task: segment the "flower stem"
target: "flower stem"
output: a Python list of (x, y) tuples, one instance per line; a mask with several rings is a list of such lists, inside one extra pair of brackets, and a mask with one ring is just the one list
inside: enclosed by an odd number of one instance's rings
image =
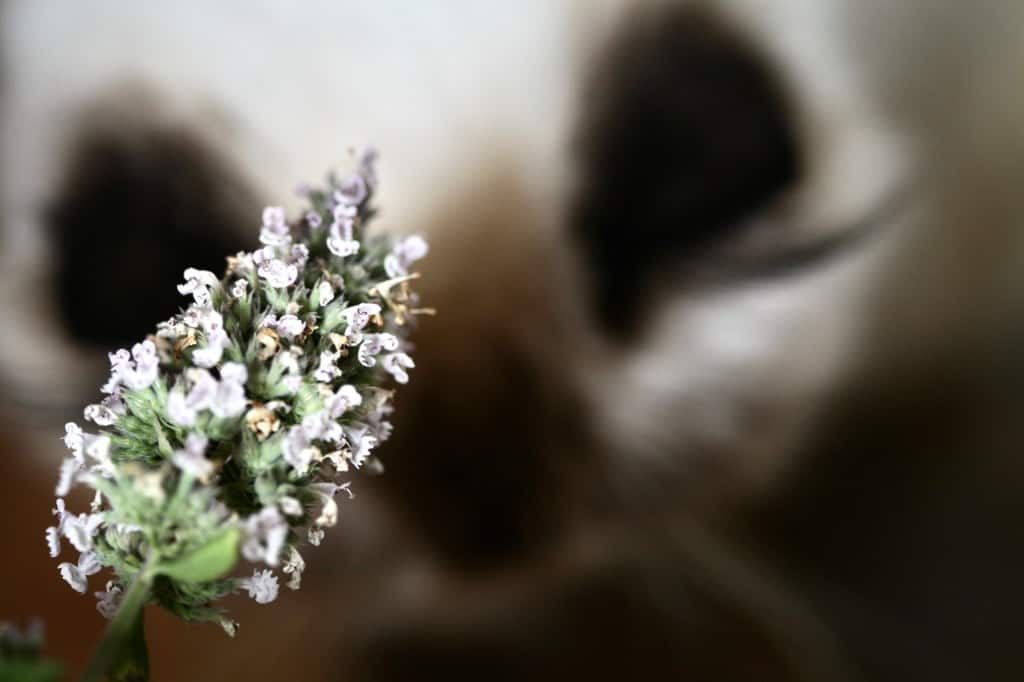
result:
[(117, 612), (104, 633), (80, 682), (99, 682), (105, 678), (114, 682), (140, 681), (148, 679), (148, 661), (143, 632), (143, 610), (151, 595), (153, 573), (147, 564), (138, 574), (125, 593)]

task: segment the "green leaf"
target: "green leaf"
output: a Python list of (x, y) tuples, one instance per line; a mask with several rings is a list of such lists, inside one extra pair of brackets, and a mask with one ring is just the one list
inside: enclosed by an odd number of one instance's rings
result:
[(158, 564), (155, 572), (176, 580), (191, 583), (205, 582), (217, 579), (228, 573), (234, 566), (237, 559), (240, 533), (235, 527), (220, 533), (187, 555), (175, 560)]

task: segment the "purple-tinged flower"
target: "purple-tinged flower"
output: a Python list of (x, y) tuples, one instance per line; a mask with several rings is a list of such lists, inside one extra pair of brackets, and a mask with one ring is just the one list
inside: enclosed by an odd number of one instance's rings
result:
[(192, 294), (195, 304), (205, 308), (211, 304), (211, 294), (210, 289), (216, 288), (219, 284), (217, 277), (210, 271), (189, 268), (185, 270), (183, 275), (185, 282), (177, 286), (179, 293), (185, 295)]
[(77, 592), (85, 594), (88, 587), (88, 576), (95, 574), (102, 568), (95, 554), (91, 552), (84, 552), (80, 555), (77, 565), (68, 562), (64, 562), (58, 565), (58, 569), (62, 578)]
[(247, 591), (249, 596), (255, 600), (258, 604), (266, 604), (275, 600), (279, 592), (278, 578), (268, 569), (261, 570), (254, 570), (252, 578), (246, 578), (240, 581), (240, 586)]
[(261, 561), (271, 566), (277, 566), (280, 554), (288, 533), (288, 524), (275, 506), (267, 506), (257, 513), (247, 518), (244, 523), (243, 530), (245, 537), (241, 550), (242, 554), (248, 561), (253, 562)]
[(93, 593), (97, 599), (97, 611), (106, 619), (112, 619), (116, 613), (123, 597), (123, 588), (115, 581), (108, 581), (106, 585), (105, 591)]
[(328, 383), (341, 374), (340, 370), (335, 363), (340, 356), (339, 353), (324, 350), (320, 354), (318, 369), (314, 373), (314, 378), (319, 382)]
[(49, 527), (44, 530), (50, 557), (54, 558), (58, 556), (61, 550), (60, 535), (59, 529), (56, 527)]
[(271, 287), (278, 288), (285, 288), (292, 285), (297, 280), (298, 274), (298, 269), (296, 265), (292, 264), (288, 264), (281, 260), (277, 259), (273, 259), (259, 264), (257, 271), (260, 277), (266, 280)]
[(408, 268), (412, 263), (425, 257), (430, 249), (427, 243), (421, 235), (411, 235), (397, 242), (390, 253), (385, 257), (384, 262), (385, 271), (390, 278), (402, 277), (409, 274)]
[(334, 200), (339, 205), (358, 206), (364, 202), (368, 195), (368, 188), (365, 180), (360, 174), (351, 174), (341, 181), (338, 188), (333, 195)]
[(288, 246), (291, 242), (290, 230), (287, 224), (284, 209), (280, 207), (268, 207), (263, 210), (261, 233), (259, 238), (261, 243), (267, 246), (274, 247)]
[(214, 463), (205, 457), (205, 453), (208, 443), (207, 437), (199, 433), (193, 432), (187, 436), (185, 448), (173, 452), (171, 459), (174, 465), (178, 467), (181, 471), (204, 483), (208, 481), (214, 470)]
[(302, 334), (306, 327), (305, 322), (299, 319), (296, 315), (290, 314), (283, 315), (280, 319), (273, 313), (268, 313), (259, 324), (259, 328), (272, 328), (281, 336), (289, 340), (292, 340)]
[(342, 386), (335, 392), (331, 396), (327, 397), (324, 403), (325, 408), (330, 416), (336, 419), (342, 416), (349, 410), (362, 404), (362, 397), (354, 386), (347, 384)]
[(415, 367), (415, 363), (410, 356), (404, 353), (393, 353), (383, 357), (381, 361), (381, 365), (383, 369), (393, 376), (396, 382), (403, 384), (408, 382), (409, 376), (405, 369), (410, 369)]
[(305, 428), (301, 425), (297, 425), (290, 428), (281, 442), (281, 451), (285, 460), (299, 476), (305, 476), (316, 452), (311, 443), (311, 440)]
[(389, 333), (380, 333), (378, 334), (364, 334), (357, 355), (358, 362), (366, 367), (374, 367), (376, 364), (376, 356), (383, 351), (394, 351), (398, 349), (399, 345), (399, 341), (397, 337)]

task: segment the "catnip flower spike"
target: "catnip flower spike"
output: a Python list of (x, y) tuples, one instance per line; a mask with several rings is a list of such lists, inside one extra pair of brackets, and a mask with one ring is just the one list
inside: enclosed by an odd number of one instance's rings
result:
[[(84, 417), (95, 429), (68, 423), (63, 440), (71, 454), (60, 467), (53, 525), (45, 530), (45, 542), (61, 576), (75, 592), (86, 594), (93, 579), (105, 588), (95, 592), (99, 612), (109, 618), (130, 607), (133, 618), (152, 601), (188, 621), (215, 621), (233, 635), (238, 625), (224, 615), (219, 600), (240, 591), (262, 604), (275, 600), (281, 587), (299, 589), (309, 545), (319, 545), (338, 518), (338, 497), (352, 498), (350, 476), (361, 469), (382, 470), (374, 449), (389, 436), (392, 388), (408, 381), (413, 363), (406, 338), (416, 314), (425, 313), (409, 285), (417, 276), (410, 267), (427, 253), (427, 244), (419, 235), (402, 238), (366, 233), (376, 181), (372, 150), (359, 155), (354, 172), (340, 179), (330, 175), (326, 188), (301, 191), (310, 206), (291, 222), (281, 207), (267, 207), (262, 214), (259, 249), (229, 257), (225, 275), (189, 268), (177, 290), (187, 299), (183, 310), (130, 349), (110, 353), (110, 377), (102, 387), (103, 400), (85, 408)], [(77, 484), (93, 489), (90, 509), (76, 513), (66, 508), (64, 497)], [(252, 564), (245, 575), (233, 569), (239, 557)], [(98, 670), (112, 666), (117, 654), (108, 651)]]

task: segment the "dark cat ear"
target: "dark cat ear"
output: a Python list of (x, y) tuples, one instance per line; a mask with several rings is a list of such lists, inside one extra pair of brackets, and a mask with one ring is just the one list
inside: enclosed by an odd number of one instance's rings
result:
[(756, 51), (711, 16), (691, 8), (676, 7), (641, 13), (615, 34), (591, 74), (583, 98), (580, 123), (573, 146), (580, 180), (570, 218), (573, 232), (585, 250), (593, 280), (599, 317), (611, 333), (624, 338), (642, 315), (643, 294), (657, 270), (695, 257), (701, 249), (728, 235), (740, 223), (795, 182), (801, 167), (792, 123), (771, 66)]
[(249, 245), (241, 236), (246, 223), (257, 221), (259, 206), (250, 190), (199, 136), (185, 128), (138, 125), (114, 126), (107, 123), (85, 130), (73, 146), (62, 183), (47, 216), (53, 248), (56, 299), (62, 320), (71, 336), (79, 342), (112, 348), (136, 342), (154, 328), (155, 323), (172, 315), (186, 303), (175, 288), (187, 266), (222, 272), (225, 256)]

